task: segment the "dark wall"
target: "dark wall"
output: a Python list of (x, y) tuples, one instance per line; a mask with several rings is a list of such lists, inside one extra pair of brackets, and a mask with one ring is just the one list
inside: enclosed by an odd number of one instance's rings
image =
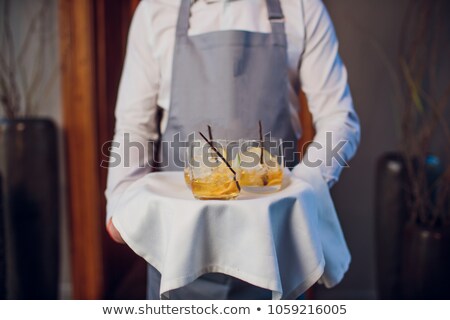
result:
[(351, 267), (343, 282), (333, 290), (321, 290), (317, 297), (344, 298), (375, 298), (374, 221), (374, 170), (377, 157), (386, 151), (396, 149), (394, 111), (394, 93), (389, 82), (385, 65), (377, 47), (384, 51), (391, 63), (395, 62), (400, 23), (405, 1), (382, 0), (378, 1), (364, 0), (335, 0), (325, 2), (334, 23), (340, 44), (340, 53), (347, 67), (350, 85), (356, 109), (361, 121), (362, 134), (360, 147), (348, 170), (344, 170), (340, 181), (333, 189), (333, 196), (352, 255)]
[[(375, 219), (374, 204), (375, 164), (378, 157), (386, 151), (398, 149), (399, 132), (398, 102), (397, 97), (398, 89), (390, 74), (388, 64), (398, 65), (397, 53), (402, 20), (408, 0), (324, 0), (335, 25), (340, 44), (340, 52), (348, 70), (350, 84), (356, 109), (361, 120), (362, 138), (358, 153), (350, 164), (350, 169), (344, 171), (340, 181), (332, 190), (335, 203), (352, 255), (351, 267), (343, 282), (334, 289), (327, 290), (320, 286), (317, 292), (317, 298), (342, 298), (363, 299), (376, 297), (374, 243), (374, 223)], [(449, 83), (450, 72), (441, 72), (441, 81)], [(449, 62), (439, 61), (447, 71)]]

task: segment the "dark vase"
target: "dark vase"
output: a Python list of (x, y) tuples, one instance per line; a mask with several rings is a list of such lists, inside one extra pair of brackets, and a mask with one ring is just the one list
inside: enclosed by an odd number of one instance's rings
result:
[(380, 158), (377, 164), (376, 177), (376, 193), (375, 198), (376, 208), (375, 212), (376, 216), (375, 221), (377, 277), (377, 285), (378, 297), (381, 299), (397, 299), (401, 298), (401, 261), (400, 257), (402, 252), (403, 230), (408, 218), (406, 207), (406, 192), (405, 188), (406, 180), (406, 168), (404, 158), (398, 153), (387, 153)]
[(6, 299), (57, 299), (58, 295), (59, 259), (59, 209), (57, 131), (53, 122), (46, 119), (17, 119), (15, 120), (0, 120), (0, 173), (2, 177), (3, 229), (0, 236), (4, 241), (6, 269)]
[(405, 299), (450, 299), (450, 228), (433, 228), (421, 226), (415, 223), (410, 223), (405, 227), (404, 234), (404, 248), (402, 258), (402, 294)]

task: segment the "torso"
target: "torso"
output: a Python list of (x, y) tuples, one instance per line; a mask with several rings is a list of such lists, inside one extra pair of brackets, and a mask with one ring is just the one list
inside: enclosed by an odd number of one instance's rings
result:
[[(216, 1), (208, 4), (203, 0), (199, 0), (192, 6), (189, 35), (194, 35), (214, 31), (232, 29), (271, 33), (271, 28), (267, 16), (267, 10), (265, 1), (255, 0), (246, 0), (224, 1)], [(161, 75), (157, 104), (166, 111), (170, 108), (170, 93), (174, 44), (175, 28), (180, 4), (180, 0), (144, 0), (147, 4), (149, 18), (151, 27), (149, 40), (152, 46), (155, 58), (159, 63)], [(292, 124), (299, 136), (300, 132), (298, 115), (299, 67), (302, 53), (304, 48), (305, 32), (302, 5), (300, 0), (282, 0), (281, 5), (285, 18), (286, 32), (288, 43), (289, 91), (289, 99)], [(163, 115), (163, 123), (166, 123), (167, 111)]]

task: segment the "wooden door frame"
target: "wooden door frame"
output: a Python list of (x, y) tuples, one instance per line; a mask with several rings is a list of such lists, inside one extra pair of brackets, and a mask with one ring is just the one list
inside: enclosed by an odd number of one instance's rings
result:
[[(100, 167), (101, 157), (101, 145), (112, 137), (112, 130), (110, 120), (99, 116), (110, 112), (114, 101), (107, 97), (106, 60), (102, 58), (106, 53), (106, 11), (108, 0), (59, 0), (60, 45), (62, 68), (61, 72), (63, 115), (63, 128), (65, 143), (68, 190), (68, 204), (70, 227), (71, 268), (73, 299), (101, 299), (111, 296), (105, 291), (112, 290), (107, 278), (113, 267), (105, 268), (105, 264), (117, 262), (117, 257), (111, 257), (111, 250), (117, 250), (105, 233), (105, 200), (103, 194), (106, 179), (105, 170)], [(121, 19), (125, 19), (120, 28), (121, 37), (125, 38), (128, 31), (128, 22), (140, 0), (125, 0), (122, 4), (125, 10)], [(124, 44), (120, 50), (124, 51)]]
[(94, 22), (92, 0), (59, 0), (60, 49), (61, 53), (62, 73), (63, 134), (64, 132), (67, 169), (70, 233), (72, 288), (73, 299), (99, 299), (103, 297), (103, 262), (101, 232), (102, 224), (100, 212), (99, 170), (97, 143), (97, 131), (95, 83)]

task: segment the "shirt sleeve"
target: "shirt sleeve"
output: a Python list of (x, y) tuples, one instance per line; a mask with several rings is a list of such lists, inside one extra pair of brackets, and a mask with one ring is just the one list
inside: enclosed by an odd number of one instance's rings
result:
[(305, 25), (305, 48), (300, 62), (299, 76), (302, 88), (306, 95), (316, 133), (313, 141), (309, 146), (302, 162), (293, 169), (293, 174), (301, 176), (302, 172), (310, 167), (319, 167), (325, 180), (330, 187), (337, 181), (342, 170), (355, 153), (360, 140), (360, 129), (359, 120), (353, 106), (353, 102), (347, 81), (347, 72), (338, 52), (338, 43), (332, 22), (324, 5), (321, 0), (302, 0)]
[(156, 104), (159, 85), (160, 72), (157, 61), (154, 59), (150, 34), (149, 3), (145, 1), (141, 1), (137, 8), (133, 17), (129, 32), (125, 60), (118, 92), (115, 114), (116, 121), (114, 137), (110, 150), (110, 155), (108, 167), (107, 187), (105, 193), (107, 201), (107, 223), (112, 216), (115, 205), (126, 188), (133, 182), (151, 171), (149, 163), (152, 159), (152, 142), (158, 139), (159, 126), (158, 121), (158, 109)]

